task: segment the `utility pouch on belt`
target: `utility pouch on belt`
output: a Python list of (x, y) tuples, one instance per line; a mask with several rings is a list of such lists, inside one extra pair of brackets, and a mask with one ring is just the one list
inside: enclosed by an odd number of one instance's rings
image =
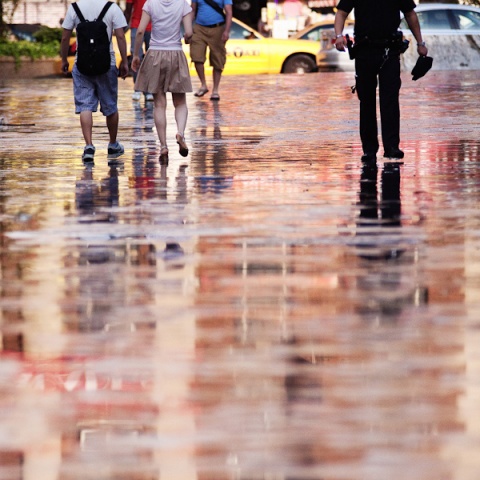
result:
[(408, 40), (404, 39), (402, 31), (397, 31), (387, 38), (382, 38), (376, 39), (374, 38), (364, 37), (359, 40), (355, 39), (355, 45), (351, 48), (360, 47), (367, 47), (376, 48), (387, 49), (393, 53), (404, 53), (408, 48), (409, 44)]

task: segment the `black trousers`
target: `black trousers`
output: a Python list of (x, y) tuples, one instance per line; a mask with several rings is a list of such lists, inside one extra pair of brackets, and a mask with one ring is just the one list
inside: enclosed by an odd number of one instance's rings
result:
[(400, 58), (398, 54), (391, 56), (385, 62), (383, 49), (371, 49), (363, 52), (355, 59), (356, 81), (356, 89), (360, 104), (360, 136), (364, 153), (376, 153), (379, 147), (378, 136), (376, 98), (377, 84), (379, 88), (379, 95), (382, 139), (385, 150), (399, 147), (400, 139), (400, 118), (399, 95), (401, 85), (400, 70)]

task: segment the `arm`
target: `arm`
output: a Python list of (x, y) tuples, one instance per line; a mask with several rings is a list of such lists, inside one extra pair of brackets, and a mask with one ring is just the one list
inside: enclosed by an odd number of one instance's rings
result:
[(425, 56), (428, 54), (428, 50), (423, 41), (420, 26), (416, 12), (413, 10), (405, 13), (405, 19), (412, 33), (416, 40), (417, 44), (417, 51), (420, 56)]
[(342, 10), (337, 9), (334, 22), (334, 28), (336, 37), (335, 46), (337, 50), (341, 51), (345, 51), (346, 43), (343, 34), (342, 34), (348, 14), (348, 13)]
[(141, 47), (143, 43), (144, 35), (147, 27), (151, 19), (150, 15), (143, 10), (141, 19), (136, 35), (134, 43), (134, 51), (132, 63), (132, 69), (137, 72), (141, 62), (140, 61), (139, 52)]
[(127, 24), (130, 24), (130, 22), (132, 11), (133, 3), (127, 3), (126, 6), (124, 13)]
[(193, 19), (193, 12), (191, 12), (184, 16), (182, 20), (184, 31), (184, 39), (186, 44), (189, 44), (193, 35), (193, 29), (192, 25)]
[(70, 40), (72, 32), (72, 30), (63, 29), (61, 43), (61, 48), (62, 70), (65, 74), (68, 73), (69, 64), (68, 61), (68, 53), (70, 44)]
[(227, 42), (229, 38), (232, 23), (233, 11), (232, 6), (233, 5), (229, 4), (228, 5), (224, 5), (224, 10), (226, 15), (225, 22), (225, 27), (224, 31), (222, 35), (222, 41)]
[(115, 29), (115, 33), (119, 50), (121, 57), (120, 72), (120, 76), (125, 79), (129, 72), (127, 52), (127, 46), (123, 27)]
[(191, 6), (192, 8), (193, 20), (195, 20), (197, 13), (198, 8), (197, 3), (192, 1)]

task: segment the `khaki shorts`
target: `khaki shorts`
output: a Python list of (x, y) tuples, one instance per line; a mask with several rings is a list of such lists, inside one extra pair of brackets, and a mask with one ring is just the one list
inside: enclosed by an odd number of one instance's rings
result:
[(209, 61), (211, 66), (217, 70), (223, 71), (226, 61), (226, 51), (225, 42), (222, 41), (222, 36), (225, 26), (223, 25), (211, 28), (196, 24), (193, 26), (193, 35), (190, 46), (190, 54), (191, 60), (195, 63), (205, 63), (207, 47), (209, 48)]

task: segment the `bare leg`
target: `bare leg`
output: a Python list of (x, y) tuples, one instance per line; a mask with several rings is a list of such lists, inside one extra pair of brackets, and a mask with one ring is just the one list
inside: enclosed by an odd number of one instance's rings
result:
[(93, 118), (92, 111), (82, 111), (80, 114), (80, 121), (82, 132), (86, 145), (93, 145), (92, 140)]
[(115, 143), (117, 139), (119, 120), (119, 115), (118, 111), (113, 114), (106, 117), (106, 122), (109, 133), (110, 141), (111, 145)]
[(157, 132), (161, 147), (167, 147), (166, 132), (167, 125), (166, 116), (166, 96), (164, 92), (161, 92), (154, 94), (154, 120)]
[(201, 83), (201, 85), (200, 89), (203, 90), (208, 90), (205, 73), (204, 67), (204, 63), (195, 62), (195, 68), (198, 76)]
[(213, 71), (213, 85), (212, 96), (217, 95), (218, 95), (218, 91), (220, 83), (222, 72), (221, 70), (215, 69)]
[(172, 93), (172, 97), (175, 110), (175, 118), (177, 126), (177, 131), (183, 138), (185, 131), (188, 115), (188, 109), (186, 101), (186, 93)]
[(179, 152), (183, 157), (187, 156), (189, 151), (185, 139), (184, 134), (188, 116), (188, 109), (186, 101), (186, 93), (172, 93), (173, 102), (175, 109), (175, 117), (177, 128), (176, 140), (179, 147)]

